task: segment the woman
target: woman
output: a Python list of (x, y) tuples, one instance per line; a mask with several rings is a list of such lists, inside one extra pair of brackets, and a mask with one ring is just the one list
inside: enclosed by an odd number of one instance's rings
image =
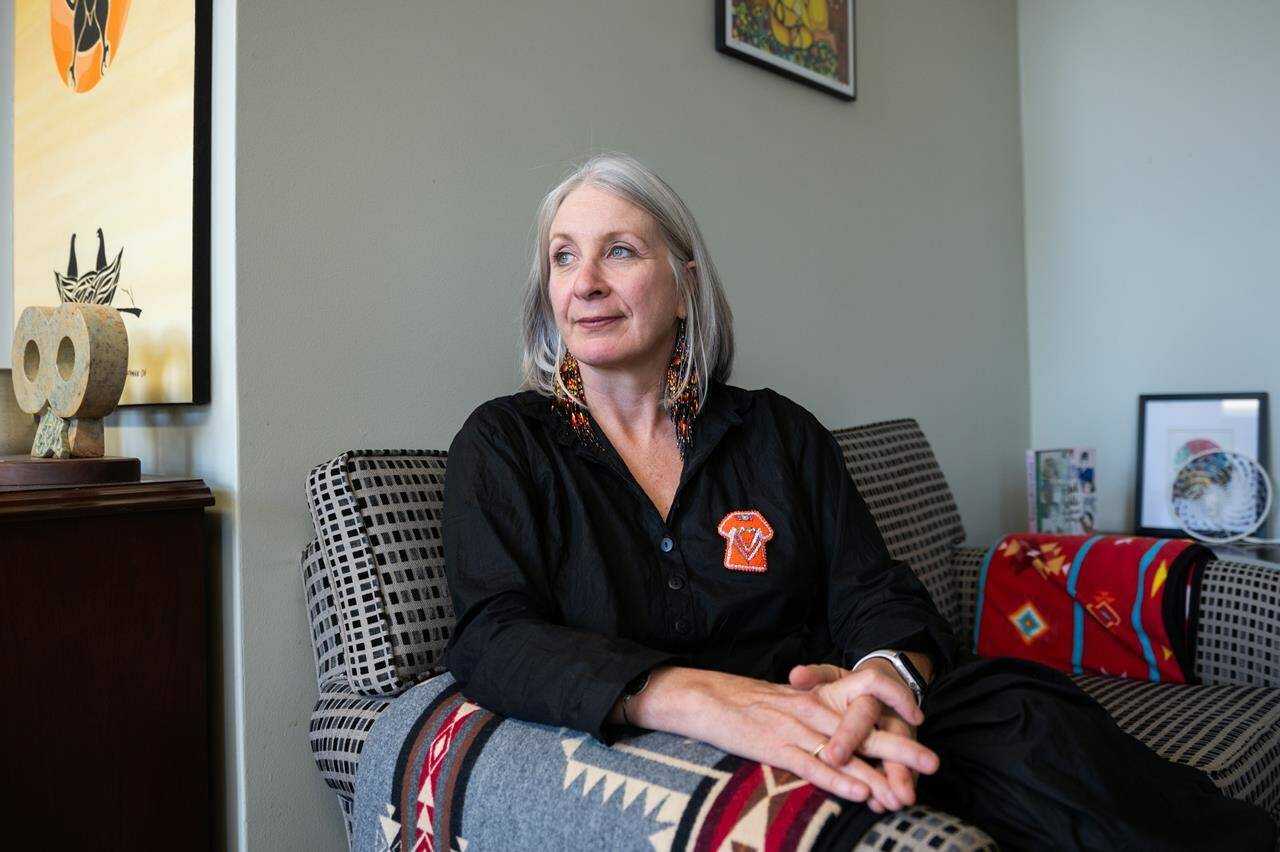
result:
[(1222, 797), (1202, 773), (1163, 761), (1116, 727), (1104, 710), (1058, 673), (1026, 662), (967, 659), (909, 566), (891, 559), (831, 435), (806, 410), (769, 390), (747, 391), (727, 385), (733, 355), (732, 314), (693, 216), (670, 187), (628, 156), (594, 157), (548, 194), (538, 214), (536, 245), (524, 312), (526, 391), (483, 404), (467, 421), (451, 447), (444, 530), (447, 571), (458, 621), (445, 661), (470, 699), (500, 714), (587, 731), (609, 743), (625, 724), (697, 738), (732, 753), (789, 771), (852, 803), (840, 843), (858, 837), (881, 813), (914, 804), (918, 777), (922, 800), (971, 820), (1005, 844), (1020, 847), (1148, 848), (1232, 841), (1233, 848), (1270, 848), (1273, 828), (1261, 810)]

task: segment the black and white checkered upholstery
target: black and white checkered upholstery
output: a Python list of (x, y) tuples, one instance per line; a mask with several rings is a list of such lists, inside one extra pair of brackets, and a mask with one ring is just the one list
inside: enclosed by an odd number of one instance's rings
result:
[(934, 852), (989, 852), (998, 848), (995, 842), (984, 832), (971, 824), (945, 813), (920, 805), (894, 813), (886, 814), (868, 830), (855, 848), (855, 852), (912, 852), (916, 850)]
[(950, 553), (966, 540), (959, 512), (934, 454), (918, 423), (912, 419), (900, 419), (833, 431), (852, 477), (872, 514), (892, 556), (909, 563), (930, 593), (935, 605), (953, 627), (960, 627), (959, 606), (950, 573)]
[(1207, 683), (1280, 688), (1280, 570), (1272, 566), (1224, 560), (1211, 562), (1205, 571), (1201, 593), (1201, 614), (1197, 637), (1196, 666), (1198, 676)]
[(1100, 675), (1081, 675), (1072, 678), (1109, 711), (1121, 727), (1167, 759), (1203, 770), (1226, 794), (1261, 805), (1280, 822), (1280, 690), (1254, 687), (1189, 685), (1135, 681)]
[(318, 541), (313, 539), (304, 550), (302, 556), (303, 582), (311, 631), (313, 655), (316, 671), (317, 684), (323, 684), (336, 676), (345, 677), (345, 661), (340, 629), (338, 610), (329, 576)]
[(393, 695), (438, 670), (454, 619), (445, 579), (439, 514), (442, 506), (446, 455), (443, 451), (349, 451), (314, 469), (309, 476), (307, 490), (316, 536), (326, 565), (342, 567), (329, 572), (344, 655), (346, 675), (353, 693), (369, 695)]
[[(304, 550), (301, 561), (320, 695), (309, 726), (311, 746), (323, 778), (338, 795), (349, 828), (359, 754), (375, 720), (398, 692), (436, 671), (454, 619), (443, 574), (439, 516), (446, 454), (439, 451), (366, 451), (347, 453), (315, 469), (308, 480), (308, 498), (318, 538)], [(1205, 576), (1196, 670), (1208, 685), (1192, 687), (1093, 677), (1077, 678), (1128, 730), (1166, 757), (1204, 769), (1224, 791), (1267, 807), (1280, 820), (1280, 571), (1255, 564), (1211, 562)], [(851, 473), (893, 555), (911, 564), (963, 639), (971, 634), (982, 549), (957, 547), (965, 539), (960, 517), (933, 453), (915, 421), (900, 420), (835, 431)], [(922, 806), (884, 816), (859, 844), (858, 850), (982, 850), (996, 848), (987, 835), (965, 822)]]

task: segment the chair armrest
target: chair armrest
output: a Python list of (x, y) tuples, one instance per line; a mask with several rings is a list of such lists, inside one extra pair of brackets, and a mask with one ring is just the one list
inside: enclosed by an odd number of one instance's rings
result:
[(1196, 675), (1207, 685), (1231, 685), (1280, 688), (1280, 566), (1215, 559), (1207, 564), (1202, 582), (1200, 616), (1196, 646)]
[(319, 696), (310, 718), (309, 731), (310, 746), (317, 766), (326, 784), (342, 798), (348, 801), (354, 796), (359, 757), (372, 727), (379, 715), (394, 702), (394, 697), (382, 698), (357, 695), (351, 691), (343, 672), (320, 685)]
[[(810, 797), (814, 790), (776, 781), (772, 769), (728, 755), (710, 745), (668, 733), (629, 729), (610, 747), (578, 730), (499, 717), (468, 700), (447, 672), (392, 699), (362, 698), (340, 693), (340, 699), (393, 704), (364, 743), (359, 789), (351, 808), (354, 826), (352, 848), (372, 848), (392, 831), (399, 833), (410, 819), (439, 839), (465, 837), (473, 848), (509, 848), (512, 839), (537, 831), (538, 848), (668, 848), (680, 829), (688, 833), (681, 847), (703, 846), (712, 834), (766, 835), (778, 812), (797, 807), (785, 830), (806, 848), (828, 820), (842, 812), (839, 800)], [(890, 848), (907, 852), (936, 849), (995, 850), (991, 837), (965, 821), (923, 805), (882, 816), (853, 848), (860, 852)], [(752, 802), (777, 797), (757, 808), (740, 806), (744, 796)], [(431, 811), (401, 810), (424, 800)], [(405, 770), (432, 764), (439, 771)]]
[(953, 550), (950, 562), (953, 586), (958, 597), (960, 622), (957, 626), (960, 631), (960, 637), (966, 647), (971, 647), (978, 590), (978, 581), (981, 565), (987, 553), (986, 548), (960, 547)]

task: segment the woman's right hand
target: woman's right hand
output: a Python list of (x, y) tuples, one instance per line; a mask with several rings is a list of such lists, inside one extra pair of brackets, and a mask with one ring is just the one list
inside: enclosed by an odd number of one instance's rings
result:
[[(698, 739), (742, 757), (783, 769), (834, 795), (860, 802), (873, 798), (886, 803), (896, 801), (886, 775), (857, 756), (833, 766), (813, 754), (836, 733), (846, 715), (864, 713), (870, 701), (893, 709), (911, 724), (918, 725), (924, 718), (910, 697), (905, 701), (891, 680), (872, 677), (848, 678), (819, 690), (806, 690), (723, 673), (678, 667), (660, 667), (652, 672), (648, 687), (628, 704), (628, 714), (634, 724)], [(937, 755), (912, 738), (872, 728), (858, 746), (858, 755), (899, 763), (927, 774), (937, 769)]]

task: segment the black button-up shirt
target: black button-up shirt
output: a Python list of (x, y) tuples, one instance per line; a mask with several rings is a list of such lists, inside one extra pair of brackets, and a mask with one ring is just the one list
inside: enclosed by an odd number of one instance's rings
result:
[(955, 639), (907, 564), (892, 559), (846, 469), (835, 439), (807, 410), (770, 390), (749, 391), (719, 383), (709, 389), (668, 517), (663, 518), (600, 431), (598, 449), (583, 443), (539, 393), (528, 391), (484, 403), (468, 419), (450, 447), (444, 507), (446, 571), (458, 621), (444, 660), (470, 699), (499, 714), (587, 731), (607, 743), (616, 735), (605, 719), (628, 680), (660, 664), (678, 664), (784, 682), (793, 665), (826, 661), (850, 665), (866, 653), (883, 647), (927, 652), (941, 672), (955, 662)]

